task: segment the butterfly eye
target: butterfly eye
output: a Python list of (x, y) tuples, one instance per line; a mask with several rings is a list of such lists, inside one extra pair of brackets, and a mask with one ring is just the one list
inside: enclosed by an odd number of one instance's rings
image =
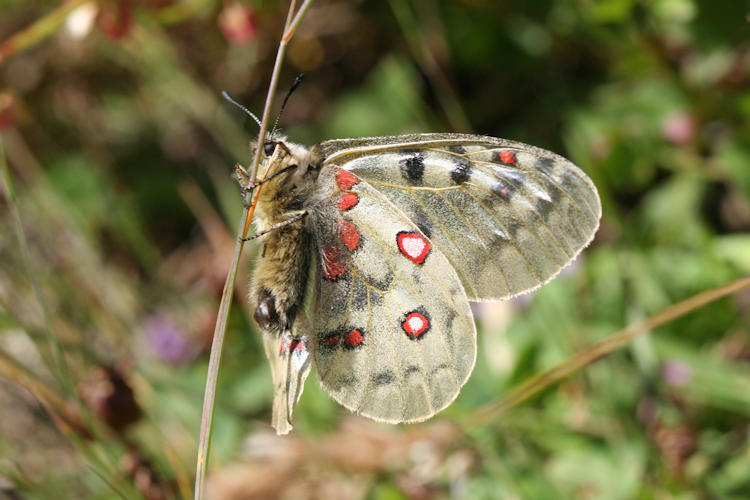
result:
[(266, 142), (264, 145), (264, 152), (266, 156), (271, 156), (275, 150), (276, 144), (275, 142)]

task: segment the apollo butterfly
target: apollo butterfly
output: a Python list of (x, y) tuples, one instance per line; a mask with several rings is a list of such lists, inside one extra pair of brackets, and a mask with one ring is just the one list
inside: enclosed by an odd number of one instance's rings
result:
[(265, 179), (256, 214), (257, 228), (267, 230), (252, 282), (250, 298), (262, 331), (275, 385), (273, 425), (279, 433), (287, 433), (310, 366), (314, 364), (325, 392), (351, 411), (376, 420), (394, 423), (423, 421), (450, 405), (472, 372), (476, 356), (476, 330), (468, 301), (505, 299), (535, 289), (556, 276), (593, 239), (602, 210), (594, 184), (578, 167), (556, 154), (518, 142), (483, 136), (455, 134), (417, 134), (400, 136), (330, 140), (308, 149), (274, 135), (264, 144), (261, 171)]

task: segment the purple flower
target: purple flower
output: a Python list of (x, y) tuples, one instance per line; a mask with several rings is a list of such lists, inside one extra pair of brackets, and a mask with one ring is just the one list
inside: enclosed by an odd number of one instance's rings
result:
[(196, 353), (196, 349), (186, 336), (185, 332), (172, 320), (167, 316), (158, 314), (150, 317), (144, 322), (144, 330), (148, 340), (152, 348), (158, 357), (167, 362), (173, 364), (181, 364), (190, 361)]
[(693, 377), (693, 370), (688, 364), (680, 360), (671, 360), (664, 364), (662, 368), (662, 376), (667, 383), (674, 386), (684, 386), (690, 383)]

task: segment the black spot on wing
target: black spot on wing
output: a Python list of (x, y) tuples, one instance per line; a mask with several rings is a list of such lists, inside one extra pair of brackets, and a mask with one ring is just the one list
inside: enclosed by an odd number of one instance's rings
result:
[(453, 310), (449, 309), (446, 314), (445, 324), (446, 326), (446, 331), (452, 331), (454, 322), (456, 317), (457, 317), (457, 313)]
[(371, 289), (369, 293), (369, 298), (371, 307), (372, 306), (379, 306), (383, 304), (383, 295), (380, 293), (376, 291)]
[(423, 281), (422, 279), (422, 275), (420, 271), (420, 269), (415, 266), (411, 275), (412, 279), (413, 282), (418, 285), (421, 285)]
[(419, 373), (420, 372), (420, 368), (418, 366), (414, 365), (409, 365), (404, 372), (404, 376), (407, 377), (410, 375)]
[(541, 216), (546, 223), (550, 214), (553, 210), (555, 205), (552, 201), (542, 198), (538, 198), (536, 204), (536, 209)]
[(421, 152), (406, 150), (404, 153), (405, 157), (400, 160), (401, 174), (406, 180), (413, 184), (421, 183), (424, 172), (424, 158)]
[(446, 363), (441, 363), (434, 367), (430, 372), (430, 376), (434, 376), (436, 374), (440, 371), (445, 369), (449, 370), (452, 368)]
[(383, 276), (363, 275), (369, 285), (380, 291), (387, 291), (390, 289), (392, 282), (394, 278), (393, 272), (389, 269), (387, 273)]
[(496, 184), (492, 186), (492, 192), (501, 198), (505, 201), (509, 201), (514, 193), (515, 191), (514, 186), (507, 182), (500, 179)]
[(542, 157), (538, 157), (536, 163), (536, 167), (540, 170), (545, 174), (551, 177), (555, 162), (550, 158)]
[(416, 206), (412, 208), (414, 213), (411, 219), (424, 235), (428, 238), (430, 238), (432, 234), (433, 224), (431, 220), (420, 206), (416, 204)]
[(465, 154), (466, 150), (463, 146), (459, 145), (452, 145), (448, 147), (448, 150), (454, 153), (461, 154)]
[(352, 308), (356, 310), (364, 310), (367, 306), (367, 299), (368, 291), (366, 285), (360, 279), (356, 279), (353, 290), (352, 299)]
[(491, 251), (496, 254), (500, 254), (502, 252), (503, 248), (509, 241), (509, 237), (506, 232), (499, 228), (496, 227), (492, 229), (492, 236), (489, 245)]
[(454, 157), (454, 167), (450, 174), (452, 180), (456, 185), (460, 185), (464, 183), (470, 179), (472, 172), (472, 163), (464, 157)]
[(345, 375), (347, 376), (342, 376), (338, 377), (336, 381), (338, 382), (338, 387), (345, 386), (353, 386), (357, 384), (357, 379), (355, 376), (351, 375)]
[(555, 203), (559, 202), (561, 198), (561, 190), (557, 186), (550, 182), (545, 184), (544, 187), (550, 196), (551, 200)]
[(392, 382), (394, 378), (393, 371), (388, 370), (381, 372), (377, 373), (372, 376), (372, 382), (376, 385), (381, 386), (386, 385)]

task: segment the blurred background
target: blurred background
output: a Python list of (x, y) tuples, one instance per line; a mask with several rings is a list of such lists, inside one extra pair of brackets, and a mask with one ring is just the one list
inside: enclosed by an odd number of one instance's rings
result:
[[(311, 376), (296, 413), (294, 434), (278, 439), (269, 427), (272, 392), (269, 369), (245, 298), (256, 245), (246, 247), (221, 367), (208, 484), (213, 498), (361, 498), (384, 499), (481, 498), (750, 498), (750, 295), (746, 292), (717, 302), (647, 334), (482, 428), (461, 424), (473, 410), (612, 333), (692, 295), (750, 273), (750, 3), (740, 0), (547, 0), (528, 2), (483, 0), (315, 1), (291, 45), (279, 82), (282, 97), (300, 71), (307, 74), (280, 121), (292, 141), (310, 145), (330, 138), (432, 131), (475, 132), (527, 142), (568, 156), (592, 177), (602, 197), (604, 217), (595, 241), (568, 271), (536, 293), (509, 302), (478, 304), (479, 356), (476, 369), (456, 402), (434, 419), (421, 425), (387, 426), (352, 417), (324, 394)], [(242, 203), (231, 174), (234, 162), (251, 163), (247, 144), (258, 132), (254, 123), (219, 97), (225, 89), (260, 115), (288, 3), (268, 0), (116, 0), (51, 2), (6, 0), (0, 3), (0, 136), (7, 167), (0, 209), (0, 496), (11, 498), (191, 498), (207, 359), (220, 293), (230, 260)]]

